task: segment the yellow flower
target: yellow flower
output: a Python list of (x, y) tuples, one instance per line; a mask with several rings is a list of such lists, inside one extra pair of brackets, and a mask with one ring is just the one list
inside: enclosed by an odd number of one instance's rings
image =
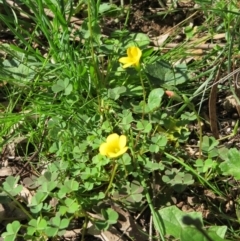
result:
[(115, 158), (122, 155), (123, 154), (127, 151), (128, 147), (126, 145), (127, 139), (128, 138), (124, 135), (119, 136), (118, 134), (114, 133), (108, 136), (105, 143), (102, 143), (100, 146), (99, 151), (101, 155), (104, 155), (110, 158)]
[(128, 68), (126, 67), (134, 66), (138, 67), (139, 66), (139, 62), (142, 55), (142, 51), (137, 47), (133, 46), (134, 47), (129, 47), (127, 50), (127, 57), (123, 57), (119, 59), (119, 62), (123, 64), (123, 68)]

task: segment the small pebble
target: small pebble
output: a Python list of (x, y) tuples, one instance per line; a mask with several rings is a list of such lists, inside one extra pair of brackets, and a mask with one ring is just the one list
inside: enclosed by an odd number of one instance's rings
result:
[(233, 128), (236, 124), (236, 121), (233, 120), (231, 123), (231, 125)]
[(226, 134), (230, 134), (232, 130), (232, 128), (228, 127), (226, 130)]
[(239, 115), (237, 113), (233, 113), (232, 116), (233, 119), (239, 119)]

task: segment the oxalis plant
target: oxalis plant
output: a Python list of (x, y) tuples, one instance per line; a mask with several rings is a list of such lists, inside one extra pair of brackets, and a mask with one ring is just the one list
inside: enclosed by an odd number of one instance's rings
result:
[[(38, 163), (27, 163), (34, 171), (27, 178), (8, 176), (1, 186), (1, 202), (4, 206), (10, 203), (21, 213), (22, 222), (17, 218), (10, 220), (1, 236), (4, 240), (9, 241), (20, 238), (24, 240), (57, 240), (63, 236), (75, 220), (82, 220), (81, 229), (82, 241), (88, 230), (89, 224), (101, 231), (109, 230), (110, 226), (118, 223), (119, 215), (116, 206), (138, 214), (145, 209), (149, 211), (154, 229), (152, 233), (141, 230), (143, 237), (163, 240), (174, 239), (186, 241), (193, 240), (209, 240), (220, 241), (225, 240), (226, 226), (204, 226), (202, 215), (197, 212), (184, 213), (165, 199), (170, 197), (172, 192), (181, 193), (194, 183), (208, 188), (221, 197), (221, 191), (209, 181), (220, 174), (225, 175), (233, 174), (236, 180), (240, 178), (237, 171), (238, 167), (239, 154), (236, 149), (224, 150), (219, 147), (219, 141), (202, 135), (201, 119), (193, 103), (193, 98), (202, 93), (200, 87), (193, 96), (185, 95), (185, 88), (192, 79), (192, 73), (186, 64), (173, 65), (166, 55), (157, 53), (149, 45), (150, 39), (144, 34), (134, 34), (116, 31), (109, 39), (102, 38), (98, 20), (98, 16), (109, 13), (119, 15), (123, 9), (88, 0), (86, 6), (80, 6), (88, 16), (79, 31), (77, 37), (85, 41), (76, 47), (72, 43), (75, 37), (69, 29), (69, 16), (74, 12), (70, 4), (53, 3), (46, 1), (45, 6), (55, 13), (56, 18), (50, 21), (44, 10), (41, 1), (22, 1), (31, 11), (23, 12), (36, 23), (35, 33), (24, 32), (31, 41), (42, 33), (50, 47), (44, 58), (40, 50), (35, 50), (15, 28), (5, 13), (0, 15), (10, 30), (22, 41), (22, 45), (6, 44), (2, 47), (7, 54), (6, 58), (1, 60), (5, 80), (11, 84), (12, 97), (11, 104), (20, 102), (23, 110), (19, 116), (12, 113), (1, 118), (2, 136), (6, 135), (8, 140), (1, 140), (4, 144), (11, 141), (11, 133), (16, 133), (23, 137), (39, 151)], [(197, 160), (191, 160), (181, 148), (190, 136), (189, 124), (198, 123), (198, 129), (194, 134), (198, 137), (197, 150)], [(18, 128), (11, 129), (16, 123)], [(154, 186), (160, 186), (158, 191)], [(179, 108), (173, 109), (176, 104)]]
[[(157, 171), (163, 173), (162, 181), (181, 192), (189, 185), (193, 184), (194, 176), (200, 178), (199, 173), (209, 171), (209, 167), (197, 172), (174, 154), (173, 148), (177, 149), (189, 136), (188, 122), (200, 119), (187, 97), (179, 95), (170, 90), (166, 90), (166, 96), (184, 104), (193, 112), (186, 113), (178, 118), (168, 114), (162, 107), (165, 95), (165, 89), (161, 87), (155, 88), (151, 78), (155, 73), (152, 68), (156, 69), (156, 63), (148, 64), (141, 63), (142, 51), (138, 46), (129, 46), (127, 50), (127, 57), (122, 57), (118, 60), (122, 65), (122, 69), (130, 68), (129, 73), (123, 72), (123, 76), (127, 74), (126, 81), (132, 82), (134, 78), (140, 79), (142, 93), (130, 98), (133, 94), (132, 85), (127, 83), (123, 86), (118, 86), (106, 89), (106, 96), (102, 97), (98, 124), (87, 136), (85, 140), (75, 142), (71, 133), (60, 132), (60, 127), (67, 125), (64, 120), (55, 117), (48, 121), (48, 137), (53, 141), (48, 151), (56, 156), (56, 161), (46, 164), (41, 174), (37, 177), (31, 177), (23, 180), (23, 184), (19, 184), (19, 177), (8, 176), (1, 188), (3, 196), (8, 203), (10, 196), (17, 209), (21, 210), (28, 222), (23, 224), (16, 220), (8, 224), (6, 231), (1, 236), (8, 241), (21, 237), (26, 240), (46, 240), (50, 237), (62, 237), (73, 219), (83, 218), (82, 235), (87, 232), (86, 226), (90, 223), (100, 230), (107, 230), (109, 226), (118, 222), (119, 213), (110, 207), (110, 200), (134, 211), (139, 211), (143, 205), (148, 205), (153, 219), (153, 223), (156, 233), (164, 241), (166, 235), (171, 235), (177, 239), (186, 240), (193, 236), (195, 241), (206, 237), (210, 240), (222, 240), (226, 231), (226, 227), (216, 227), (205, 230), (201, 216), (198, 212), (184, 213), (173, 206), (160, 209), (155, 208), (149, 178), (151, 174)], [(205, 151), (210, 152), (202, 140), (199, 145), (199, 160), (197, 164), (200, 169), (200, 161)], [(27, 198), (22, 196), (24, 185), (35, 191)], [(180, 171), (176, 169), (169, 169), (173, 160), (185, 168)], [(167, 74), (164, 81), (174, 81), (166, 78), (173, 77), (171, 68), (164, 67)], [(214, 189), (205, 179), (201, 178), (202, 183)], [(72, 139), (71, 143), (65, 143), (68, 138)], [(211, 168), (214, 168), (213, 160)], [(97, 213), (98, 217), (92, 214)], [(142, 58), (147, 58), (148, 54)]]

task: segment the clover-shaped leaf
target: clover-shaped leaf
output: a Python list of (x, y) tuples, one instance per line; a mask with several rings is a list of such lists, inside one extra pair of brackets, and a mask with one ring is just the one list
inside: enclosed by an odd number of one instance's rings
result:
[(117, 222), (118, 218), (118, 213), (112, 209), (110, 208), (105, 209), (107, 210), (103, 209), (101, 211), (103, 216), (106, 221), (110, 224), (115, 224)]
[(57, 83), (52, 86), (52, 91), (55, 93), (61, 92), (61, 91), (65, 90), (65, 93), (63, 94), (68, 95), (72, 92), (73, 87), (72, 84), (69, 83), (69, 79), (65, 78), (67, 79), (61, 80), (61, 79), (57, 81)]
[(17, 234), (21, 226), (20, 222), (19, 221), (15, 221), (13, 222), (8, 224), (6, 228), (7, 232), (2, 233), (1, 237), (6, 241), (15, 241), (17, 236)]
[(110, 89), (108, 90), (108, 94), (109, 98), (115, 100), (119, 99), (120, 95), (126, 92), (126, 87), (124, 86), (118, 86), (120, 87), (116, 87), (112, 89)]
[(13, 196), (15, 196), (21, 192), (22, 188), (22, 186), (18, 184), (19, 177), (8, 176), (3, 184), (3, 187), (5, 191), (9, 193)]
[(40, 217), (39, 216), (37, 220), (35, 219), (30, 220), (28, 224), (30, 225), (27, 227), (27, 231), (28, 235), (32, 235), (37, 231), (45, 230), (45, 229), (47, 225), (47, 224), (46, 220)]
[(118, 218), (118, 213), (112, 209), (110, 208), (106, 208), (108, 209), (101, 209), (102, 217), (103, 215), (104, 220), (99, 220), (95, 222), (95, 224), (97, 228), (97, 229), (102, 230), (107, 230), (111, 224), (115, 224), (117, 222)]

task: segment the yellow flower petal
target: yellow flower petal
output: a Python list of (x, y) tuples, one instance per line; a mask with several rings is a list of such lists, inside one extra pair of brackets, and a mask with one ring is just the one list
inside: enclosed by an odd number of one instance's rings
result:
[(141, 57), (142, 53), (142, 51), (137, 47), (130, 47), (127, 49), (127, 53), (128, 57), (132, 58), (139, 61)]
[(129, 63), (129, 57), (121, 57), (119, 60), (120, 63), (124, 64)]
[(119, 62), (123, 64), (123, 68), (125, 68), (129, 67), (133, 65), (134, 66), (139, 66), (140, 59), (142, 55), (142, 51), (137, 47), (133, 46), (134, 47), (129, 47), (127, 50), (127, 57), (123, 57), (119, 59)]
[(107, 143), (102, 143), (99, 148), (99, 151), (101, 155), (107, 155), (107, 150), (108, 148)]
[(119, 138), (119, 148), (122, 149), (126, 146), (127, 140), (126, 136), (125, 135), (121, 135)]
[(119, 135), (115, 133), (108, 135), (106, 142), (101, 144), (99, 148), (99, 150), (100, 154), (104, 155), (110, 158), (114, 158), (119, 156), (123, 154), (127, 151), (128, 147), (126, 147), (127, 137), (124, 135), (119, 136)]
[(118, 143), (119, 139), (119, 135), (115, 133), (111, 134), (110, 134), (107, 138), (106, 142), (109, 143)]
[(128, 147), (125, 147), (118, 152), (117, 153), (111, 152), (108, 153), (108, 157), (111, 158), (115, 158), (124, 154), (128, 149)]

